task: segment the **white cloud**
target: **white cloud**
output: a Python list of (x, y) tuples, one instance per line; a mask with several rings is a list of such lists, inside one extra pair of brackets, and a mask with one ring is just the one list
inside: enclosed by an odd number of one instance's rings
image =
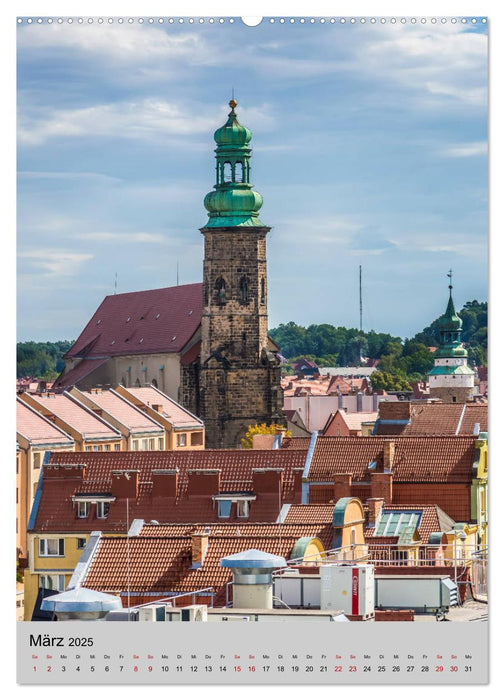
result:
[[(183, 136), (190, 136), (193, 143), (196, 134), (208, 135), (217, 127), (215, 114), (219, 114), (219, 109), (207, 104), (187, 106), (153, 97), (132, 101), (126, 101), (104, 104), (98, 104), (84, 108), (47, 110), (32, 117), (25, 113), (20, 114), (18, 122), (18, 138), (20, 143), (27, 145), (38, 145), (52, 138), (75, 138), (84, 136), (135, 139), (167, 139)], [(264, 129), (271, 128), (274, 122), (267, 104), (244, 110), (240, 118), (260, 126)], [(222, 123), (226, 122), (223, 115)]]
[(33, 51), (47, 50), (54, 52), (61, 50), (86, 53), (101, 58), (105, 57), (122, 63), (155, 62), (165, 58), (188, 61), (192, 63), (199, 63), (211, 57), (206, 43), (201, 35), (195, 32), (174, 33), (170, 34), (160, 27), (142, 26), (137, 23), (133, 25), (101, 24), (95, 22), (91, 25), (81, 24), (24, 25), (18, 33), (18, 49), (27, 54)]
[(487, 142), (475, 142), (456, 144), (443, 149), (440, 154), (447, 157), (452, 157), (456, 158), (478, 156), (487, 154), (488, 148)]
[(91, 232), (79, 234), (73, 237), (80, 239), (95, 241), (113, 241), (123, 243), (155, 243), (157, 244), (166, 242), (166, 236), (162, 234), (157, 234), (145, 232), (128, 233), (106, 232)]
[(29, 260), (33, 264), (33, 269), (37, 269), (46, 276), (72, 276), (77, 274), (81, 266), (93, 258), (93, 254), (81, 253), (75, 253), (57, 249), (42, 249), (40, 250), (22, 251), (18, 252), (18, 257)]

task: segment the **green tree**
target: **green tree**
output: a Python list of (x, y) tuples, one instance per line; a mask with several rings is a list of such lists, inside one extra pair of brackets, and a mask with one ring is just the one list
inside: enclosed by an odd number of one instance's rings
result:
[(378, 391), (382, 390), (389, 391), (398, 391), (411, 390), (411, 387), (406, 377), (402, 374), (376, 370), (371, 374), (370, 379), (373, 391)]
[[(253, 435), (272, 435), (276, 434), (278, 430), (285, 430), (284, 426), (273, 424), (268, 425), (265, 423), (249, 426), (245, 437), (241, 439), (242, 447), (245, 449), (252, 449), (253, 443)], [(291, 437), (291, 431), (285, 431), (285, 437)]]

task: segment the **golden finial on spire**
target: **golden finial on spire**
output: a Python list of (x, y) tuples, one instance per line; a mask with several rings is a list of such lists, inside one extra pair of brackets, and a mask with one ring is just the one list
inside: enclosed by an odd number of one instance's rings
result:
[(232, 98), (229, 103), (229, 105), (234, 111), (234, 109), (237, 105), (238, 104), (234, 98)]

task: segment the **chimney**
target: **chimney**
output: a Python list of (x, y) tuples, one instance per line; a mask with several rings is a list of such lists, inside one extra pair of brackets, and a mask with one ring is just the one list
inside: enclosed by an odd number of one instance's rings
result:
[(378, 410), (378, 395), (375, 391), (372, 396), (373, 396), (373, 412), (377, 412)]
[(352, 476), (349, 472), (344, 474), (334, 474), (333, 477), (334, 486), (333, 487), (333, 497), (335, 502), (342, 498), (351, 497), (351, 492)]
[(257, 450), (269, 450), (273, 449), (274, 442), (276, 436), (271, 434), (258, 434), (252, 436), (252, 449)]
[(337, 386), (338, 394), (338, 408), (341, 409), (343, 408), (343, 397), (339, 387), (339, 385)]
[(383, 445), (383, 468), (385, 472), (391, 472), (393, 468), (393, 464), (395, 452), (395, 441), (385, 441)]
[(220, 492), (220, 469), (187, 469), (188, 481), (188, 485), (187, 492), (189, 496), (202, 495), (206, 495), (210, 496)]
[(362, 392), (358, 392), (357, 395), (357, 412), (362, 412), (363, 408), (363, 396)]
[(130, 470), (125, 469), (121, 470), (112, 470), (112, 493), (118, 498), (137, 498), (138, 492), (139, 470)]
[(177, 493), (178, 477), (178, 469), (152, 469), (153, 481), (152, 495), (155, 497), (176, 497)]
[(302, 478), (304, 471), (304, 467), (299, 468), (292, 468), (294, 479), (294, 496), (296, 503), (301, 503), (302, 485)]
[(381, 499), (388, 504), (392, 504), (392, 488), (393, 482), (392, 477), (392, 473), (376, 472), (371, 472), (371, 498), (374, 499), (376, 498)]
[(382, 508), (384, 504), (384, 498), (371, 498), (367, 500), (366, 505), (368, 506), (368, 510), (367, 525), (373, 528), (377, 522)]
[(200, 568), (203, 563), (208, 546), (209, 534), (208, 529), (205, 531), (197, 531), (192, 533), (191, 538), (191, 569)]
[(253, 490), (255, 494), (268, 493), (273, 493), (278, 494), (279, 490), (283, 484), (283, 468), (267, 468), (252, 468), (252, 474)]

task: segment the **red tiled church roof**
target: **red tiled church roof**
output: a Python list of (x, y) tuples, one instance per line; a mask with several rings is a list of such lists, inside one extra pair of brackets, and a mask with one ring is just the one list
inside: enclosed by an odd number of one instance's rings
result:
[(65, 357), (78, 357), (99, 358), (129, 354), (140, 354), (160, 352), (179, 352), (188, 342), (200, 324), (202, 311), (202, 283), (186, 285), (106, 296), (70, 350), (66, 353)]

